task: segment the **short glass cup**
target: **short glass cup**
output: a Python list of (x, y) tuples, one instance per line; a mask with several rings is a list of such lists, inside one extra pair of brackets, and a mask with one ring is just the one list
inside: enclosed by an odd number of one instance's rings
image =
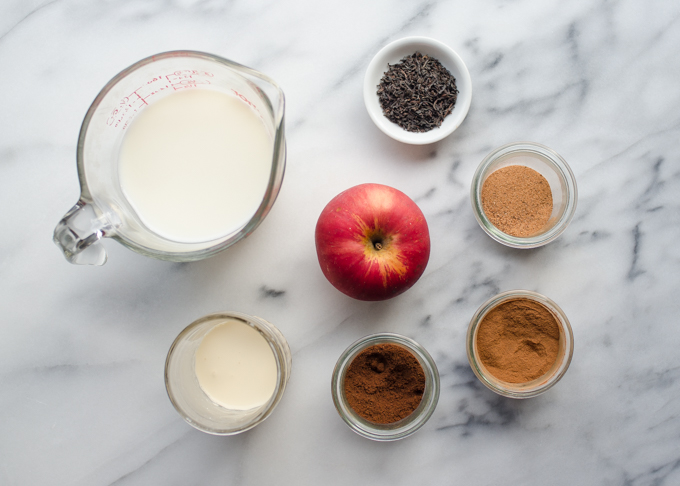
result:
[[(213, 435), (233, 435), (249, 430), (262, 422), (271, 414), (282, 398), (291, 372), (292, 360), (290, 350), (287, 341), (276, 327), (263, 319), (236, 312), (222, 312), (204, 316), (190, 324), (177, 336), (168, 353), (165, 366), (165, 381), (167, 393), (174, 407), (184, 420), (197, 429)], [(195, 356), (200, 343), (207, 333), (227, 319), (234, 319), (249, 325), (261, 334), (271, 347), (277, 366), (277, 382), (273, 394), (265, 404), (249, 410), (231, 410), (217, 404), (210, 399), (200, 386), (195, 371)]]
[[(554, 240), (566, 229), (573, 217), (577, 203), (577, 189), (575, 177), (566, 161), (552, 149), (533, 142), (515, 142), (500, 147), (488, 154), (478, 167), (474, 175), (471, 188), (471, 201), (474, 214), (479, 224), (486, 233), (496, 241), (507, 246), (517, 248), (534, 248), (542, 246)], [(540, 173), (549, 183), (553, 199), (553, 210), (548, 222), (540, 233), (527, 237), (516, 237), (503, 232), (488, 219), (483, 209), (481, 198), (482, 187), (488, 176), (496, 170), (513, 165), (520, 165), (528, 167)]]
[[(410, 436), (423, 426), (431, 416), (435, 409), (439, 398), (440, 388), (439, 374), (435, 362), (427, 351), (416, 342), (409, 338), (398, 334), (388, 333), (382, 333), (366, 336), (355, 342), (344, 351), (337, 362), (332, 375), (332, 395), (334, 404), (340, 416), (353, 431), (366, 438), (378, 441), (391, 441), (400, 439)], [(347, 401), (344, 389), (344, 381), (347, 370), (352, 361), (365, 349), (376, 344), (393, 344), (405, 348), (413, 354), (423, 369), (425, 376), (425, 387), (422, 399), (418, 407), (410, 415), (399, 421), (388, 424), (378, 424), (366, 420), (355, 412)]]
[[(466, 339), (468, 360), (475, 375), (486, 387), (499, 394), (507, 397), (520, 399), (534, 397), (543, 393), (555, 385), (566, 372), (571, 362), (574, 344), (571, 326), (566, 316), (557, 304), (547, 297), (538, 293), (526, 290), (511, 290), (499, 294), (484, 302), (475, 313), (470, 322)], [(532, 381), (524, 383), (509, 383), (498, 379), (486, 368), (479, 357), (479, 352), (477, 346), (477, 336), (479, 325), (489, 311), (502, 303), (518, 299), (527, 299), (537, 302), (547, 308), (555, 318), (558, 324), (560, 334), (558, 355), (554, 364), (546, 374)]]

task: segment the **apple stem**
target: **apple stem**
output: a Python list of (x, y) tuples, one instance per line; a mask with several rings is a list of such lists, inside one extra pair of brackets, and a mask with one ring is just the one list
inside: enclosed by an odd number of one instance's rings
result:
[(374, 244), (374, 248), (377, 250), (381, 250), (382, 248), (383, 247), (381, 242), (375, 242)]

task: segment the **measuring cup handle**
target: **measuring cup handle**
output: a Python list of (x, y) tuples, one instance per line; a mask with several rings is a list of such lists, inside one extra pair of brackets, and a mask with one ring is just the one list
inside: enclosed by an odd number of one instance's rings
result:
[(102, 237), (107, 236), (107, 232), (112, 231), (112, 226), (104, 218), (101, 211), (96, 211), (93, 203), (89, 203), (81, 199), (62, 219), (56, 226), (53, 237), (53, 241), (61, 250), (68, 261), (74, 264), (103, 265), (107, 259), (107, 253), (99, 241)]

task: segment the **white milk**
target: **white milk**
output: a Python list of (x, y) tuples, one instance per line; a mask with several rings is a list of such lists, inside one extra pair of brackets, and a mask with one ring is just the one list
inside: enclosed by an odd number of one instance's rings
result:
[(273, 143), (262, 121), (244, 102), (230, 95), (206, 89), (187, 89), (170, 95), (150, 105), (140, 112), (125, 134), (119, 154), (119, 173), (122, 190), (144, 224), (152, 231), (170, 240), (189, 243), (213, 240), (240, 229), (249, 221), (263, 200), (270, 177), (273, 153)]
[(200, 386), (212, 401), (229, 409), (236, 410), (248, 410), (265, 404), (274, 392), (277, 380), (277, 365), (273, 352), (265, 338), (256, 330), (244, 323), (233, 319), (229, 319), (215, 327), (205, 335), (197, 350), (195, 360), (195, 371)]

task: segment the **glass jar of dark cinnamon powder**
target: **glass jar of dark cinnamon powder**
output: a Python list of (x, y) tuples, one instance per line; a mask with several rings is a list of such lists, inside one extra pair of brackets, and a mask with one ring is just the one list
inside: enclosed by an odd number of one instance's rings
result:
[(382, 333), (367, 336), (350, 345), (339, 358), (332, 375), (332, 395), (335, 406), (341, 417), (354, 432), (367, 438), (379, 441), (390, 441), (404, 438), (414, 433), (427, 422), (436, 407), (439, 396), (439, 374), (433, 359), (423, 347), (407, 337), (391, 333)]
[(476, 219), (484, 231), (497, 242), (516, 248), (535, 248), (551, 242), (564, 231), (573, 217), (577, 201), (577, 189), (574, 175), (565, 160), (552, 149), (533, 142), (515, 142), (498, 148), (489, 154), (479, 166), (473, 178), (471, 189), (471, 202)]
[(545, 392), (557, 383), (567, 371), (573, 354), (573, 336), (570, 324), (565, 314), (552, 300), (538, 293), (526, 290), (514, 290), (501, 293), (482, 304), (471, 320), (467, 334), (467, 355), (472, 370), (482, 383), (496, 393), (513, 398), (530, 398)]

